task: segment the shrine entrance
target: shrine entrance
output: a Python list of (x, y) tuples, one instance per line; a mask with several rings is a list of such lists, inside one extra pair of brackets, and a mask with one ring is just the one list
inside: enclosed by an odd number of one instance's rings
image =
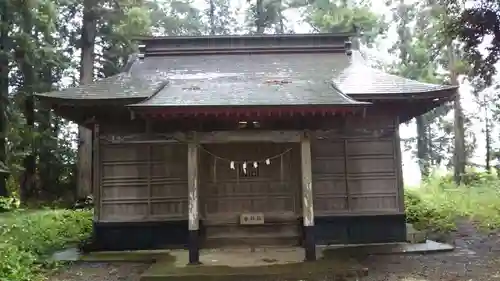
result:
[(227, 246), (236, 247), (286, 245), (300, 245), (301, 224), (299, 220), (302, 213), (301, 206), (301, 189), (300, 148), (298, 143), (249, 142), (250, 143), (236, 142), (221, 144), (206, 144), (200, 147), (200, 214), (206, 230), (206, 242), (205, 247), (216, 247)]

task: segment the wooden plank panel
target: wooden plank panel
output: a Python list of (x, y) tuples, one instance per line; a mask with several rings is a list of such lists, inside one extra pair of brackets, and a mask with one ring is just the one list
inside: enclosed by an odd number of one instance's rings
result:
[(160, 218), (172, 218), (187, 217), (185, 210), (185, 205), (187, 201), (187, 152), (186, 145), (177, 143), (167, 144), (149, 144), (145, 143), (137, 144), (109, 144), (105, 142), (101, 146), (101, 156), (100, 166), (102, 202), (103, 206), (101, 220), (106, 221), (113, 221), (156, 220)]
[(315, 181), (313, 177), (313, 186), (314, 184), (313, 192), (316, 196), (320, 197), (323, 195), (346, 195), (347, 193), (346, 183), (345, 179), (316, 179)]
[(393, 213), (398, 211), (398, 201), (397, 194), (388, 194), (390, 195), (383, 194), (377, 195), (351, 196), (351, 205), (350, 207), (353, 212), (363, 211), (367, 211), (388, 212)]
[(324, 195), (319, 197), (315, 197), (314, 201), (315, 213), (316, 216), (334, 215), (340, 213), (345, 213), (348, 209), (348, 200), (347, 196), (330, 196)]
[(394, 157), (387, 158), (377, 157), (369, 158), (365, 157), (363, 158), (348, 158), (348, 162), (347, 173), (350, 174), (396, 174), (396, 166), (394, 162)]
[(391, 115), (373, 115), (368, 118), (360, 116), (350, 116), (346, 119), (346, 123), (345, 127), (350, 130), (351, 129), (364, 129), (373, 130), (387, 128), (394, 128), (399, 124), (396, 121), (396, 117)]
[(188, 213), (188, 204), (187, 200), (183, 199), (179, 200), (180, 199), (176, 199), (170, 202), (162, 202), (152, 201), (151, 206), (151, 215), (157, 217), (172, 218), (186, 218)]
[[(238, 245), (253, 244), (258, 245), (273, 244), (286, 238), (279, 226), (287, 224), (286, 230), (293, 241), (298, 241), (299, 234), (298, 219), (300, 211), (300, 164), (298, 156), (300, 152), (298, 144), (293, 144), (266, 142), (235, 142), (223, 144), (205, 144), (201, 153), (200, 171), (203, 213), (204, 224), (207, 232), (206, 244), (211, 246), (228, 245)], [(264, 217), (264, 224), (257, 226), (246, 226), (239, 223), (240, 215), (245, 213), (262, 213)], [(281, 154), (285, 151), (289, 151), (282, 156), (271, 159), (269, 164), (265, 163), (266, 158)], [(242, 161), (247, 161), (247, 175), (241, 172)], [(259, 161), (257, 170), (252, 172), (254, 159)], [(262, 233), (255, 237), (254, 227), (258, 227)], [(234, 170), (230, 164), (231, 160), (238, 162), (234, 164)]]
[(361, 179), (348, 179), (349, 191), (349, 195), (366, 195), (386, 193), (392, 193), (397, 194), (397, 182), (396, 177), (388, 177), (384, 178), (372, 177), (373, 178)]
[(372, 138), (374, 139), (354, 140), (347, 140), (347, 153), (348, 157), (354, 156), (377, 155), (388, 155), (393, 156), (394, 154), (393, 140), (392, 138), (380, 140), (381, 139)]
[(102, 208), (101, 219), (107, 221), (131, 221), (147, 219), (148, 217), (148, 205), (147, 201), (143, 202), (114, 203), (107, 203), (103, 200)]
[(326, 175), (338, 175), (343, 176), (345, 173), (344, 157), (315, 157), (312, 162), (312, 170), (313, 176), (317, 175), (321, 176)]
[(328, 135), (316, 134), (316, 138), (312, 138), (311, 144), (312, 160), (313, 185), (314, 203), (314, 212), (316, 216), (334, 215), (348, 211), (347, 187), (345, 177), (345, 152), (344, 139), (337, 135)]
[(102, 161), (107, 162), (105, 161), (116, 163), (116, 162), (139, 161), (148, 161), (148, 145), (144, 144), (137, 145), (118, 144), (112, 145), (106, 145), (101, 142), (102, 148), (101, 157)]

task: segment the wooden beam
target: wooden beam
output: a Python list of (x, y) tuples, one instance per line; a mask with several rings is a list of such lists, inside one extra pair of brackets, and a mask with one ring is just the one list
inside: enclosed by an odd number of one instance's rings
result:
[(311, 164), (312, 160), (311, 155), (311, 146), (309, 134), (304, 132), (301, 137), (300, 143), (301, 145), (301, 160), (302, 182), (302, 200), (303, 220), (304, 236), (305, 260), (310, 261), (316, 260), (316, 247), (314, 235), (314, 214), (312, 176), (312, 171)]
[(296, 142), (300, 142), (300, 137), (301, 133), (298, 131), (250, 131), (221, 131), (205, 133), (199, 133), (199, 143), (216, 143), (239, 142), (272, 142), (279, 143)]
[(189, 139), (187, 155), (188, 159), (187, 163), (188, 167), (188, 203), (189, 221), (188, 225), (189, 231), (189, 264), (199, 264), (199, 213), (198, 190), (199, 183), (198, 174), (198, 158), (199, 154), (198, 149), (198, 143), (194, 132)]

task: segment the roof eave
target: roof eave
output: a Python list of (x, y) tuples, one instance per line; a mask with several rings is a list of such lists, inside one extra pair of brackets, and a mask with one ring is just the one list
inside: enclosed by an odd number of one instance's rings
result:
[(391, 94), (383, 93), (347, 93), (348, 96), (358, 101), (386, 100), (423, 100), (427, 99), (444, 98), (452, 98), (458, 94), (458, 86), (451, 86), (441, 90), (424, 92), (404, 93), (389, 93)]
[(159, 41), (163, 41), (167, 40), (170, 41), (178, 39), (185, 40), (190, 40), (199, 39), (203, 40), (208, 39), (232, 39), (239, 38), (243, 39), (266, 38), (311, 38), (334, 37), (343, 38), (356, 36), (356, 32), (338, 32), (334, 33), (308, 33), (286, 34), (268, 34), (250, 35), (246, 34), (242, 35), (228, 35), (192, 36), (153, 36), (135, 37), (133, 40), (145, 42)]
[(42, 94), (35, 94), (36, 98), (40, 100), (43, 104), (47, 104), (52, 107), (57, 105), (58, 106), (85, 106), (106, 105), (110, 105), (125, 106), (129, 104), (133, 104), (144, 100), (148, 98), (147, 96), (138, 97), (122, 98), (112, 98), (90, 99), (84, 99), (80, 98), (74, 99), (58, 97), (50, 96)]
[(285, 105), (281, 104), (252, 105), (243, 105), (245, 104), (237, 105), (154, 105), (137, 103), (133, 104), (128, 104), (127, 107), (138, 109), (143, 108), (149, 108), (162, 109), (183, 107), (188, 108), (289, 108), (312, 107), (355, 107), (353, 108), (360, 107), (369, 105), (373, 104), (371, 102), (359, 101), (355, 101), (354, 103), (348, 104), (295, 104), (297, 105), (289, 104)]
[(174, 105), (165, 106), (157, 105), (129, 105), (128, 107), (139, 114), (143, 114), (155, 116), (236, 116), (254, 117), (277, 116), (307, 115), (316, 114), (332, 114), (352, 112), (356, 112), (361, 109), (364, 109), (366, 105), (370, 105), (370, 103), (364, 102), (359, 102), (352, 104), (344, 104), (324, 105), (326, 104), (304, 105), (237, 105), (233, 106), (229, 105), (208, 105), (196, 106), (188, 105), (184, 106)]

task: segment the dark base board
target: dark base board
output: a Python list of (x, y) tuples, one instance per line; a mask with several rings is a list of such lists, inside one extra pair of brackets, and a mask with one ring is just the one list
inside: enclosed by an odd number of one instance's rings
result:
[(90, 247), (94, 251), (110, 251), (147, 249), (174, 248), (188, 248), (189, 240), (191, 235), (188, 229), (188, 220), (181, 221), (169, 221), (147, 222), (130, 222), (110, 223), (94, 222), (94, 226), (93, 236)]
[[(86, 249), (92, 251), (110, 251), (147, 249), (178, 248), (189, 249), (190, 240), (194, 244), (191, 252), (195, 253), (203, 240), (204, 232), (202, 221), (200, 221), (200, 231), (192, 232), (188, 231), (188, 220), (182, 221), (136, 222), (105, 223), (95, 221), (92, 241), (86, 245)], [(406, 232), (405, 215), (399, 214), (398, 215), (360, 216), (343, 216), (315, 217), (315, 226), (303, 228), (303, 246), (311, 249), (312, 244), (358, 244), (402, 242), (406, 241)], [(315, 255), (311, 251), (309, 256)], [(298, 223), (302, 225), (301, 219)]]
[(381, 243), (406, 242), (406, 223), (404, 214), (398, 214), (396, 215), (381, 215), (359, 216), (341, 216), (315, 217), (315, 234), (316, 244), (360, 244)]
[(314, 230), (315, 230), (314, 226), (303, 226), (303, 230), (304, 242), (303, 246), (305, 250), (305, 261), (312, 261), (316, 260), (316, 250), (315, 235)]

